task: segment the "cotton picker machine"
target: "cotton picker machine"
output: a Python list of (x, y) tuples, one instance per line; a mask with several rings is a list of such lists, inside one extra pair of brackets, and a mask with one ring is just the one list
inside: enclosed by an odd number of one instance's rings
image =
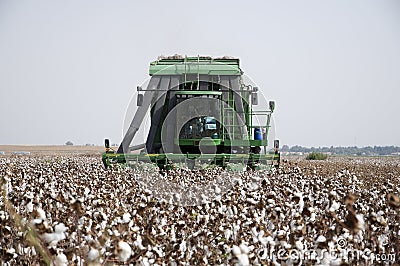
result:
[[(187, 169), (196, 170), (213, 167), (220, 167), (233, 170), (264, 169), (279, 166), (280, 156), (278, 151), (279, 141), (274, 139), (273, 147), (269, 147), (269, 137), (271, 125), (271, 116), (276, 105), (273, 101), (263, 102), (259, 96), (260, 92), (256, 86), (245, 83), (245, 76), (239, 66), (239, 59), (232, 58), (190, 57), (173, 56), (160, 58), (150, 64), (149, 73), (151, 77), (146, 87), (138, 86), (138, 92), (136, 96), (136, 111), (117, 151), (111, 149), (109, 139), (104, 140), (106, 151), (102, 156), (102, 160), (106, 168), (114, 164), (127, 164), (131, 166), (143, 164), (150, 164), (162, 171), (183, 167)], [(150, 124), (145, 143), (131, 145), (143, 125), (146, 115), (150, 117)]]

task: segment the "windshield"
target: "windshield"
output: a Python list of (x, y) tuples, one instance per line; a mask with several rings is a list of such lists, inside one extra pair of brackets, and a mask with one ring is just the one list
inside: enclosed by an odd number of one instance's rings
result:
[(201, 138), (208, 137), (218, 138), (219, 134), (219, 127), (217, 124), (216, 117), (204, 116), (202, 117), (197, 117), (190, 120), (186, 123), (183, 126), (179, 136), (180, 139), (197, 139)]

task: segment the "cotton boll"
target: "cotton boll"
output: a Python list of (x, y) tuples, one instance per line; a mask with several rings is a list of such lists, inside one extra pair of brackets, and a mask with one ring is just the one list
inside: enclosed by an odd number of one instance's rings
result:
[(243, 243), (242, 244), (241, 243), (239, 247), (241, 251), (241, 253), (243, 253), (248, 254), (250, 251), (248, 246)]
[(304, 206), (303, 193), (299, 192), (298, 193), (294, 193), (295, 196), (299, 198), (299, 203), (298, 201), (299, 207), (299, 213), (302, 213), (304, 208)]
[(259, 233), (258, 233), (256, 228), (254, 226), (251, 230), (253, 237), (253, 242), (257, 242), (258, 241), (258, 237)]
[(124, 213), (122, 217), (122, 223), (129, 223), (131, 220), (131, 215), (128, 213)]
[(123, 241), (119, 241), (118, 246), (118, 254), (119, 260), (125, 262), (130, 258), (132, 254), (132, 250), (129, 244)]
[(59, 254), (58, 254), (54, 262), (54, 265), (57, 266), (68, 266), (68, 261), (66, 255), (62, 253), (61, 253)]
[(232, 235), (232, 231), (229, 229), (225, 229), (224, 234), (224, 238), (225, 236), (226, 241), (230, 241), (228, 240), (230, 239)]
[(67, 227), (62, 223), (58, 223), (60, 224), (55, 225), (54, 229), (55, 231), (55, 233), (65, 233), (63, 232), (67, 231)]
[(232, 249), (232, 253), (236, 256), (240, 255), (241, 254), (241, 250), (239, 246), (233, 245)]
[(316, 220), (316, 214), (315, 213), (311, 213), (310, 217), (309, 221), (310, 219), (310, 222), (315, 222)]
[(183, 240), (179, 246), (179, 250), (183, 253), (187, 250), (186, 241)]
[(268, 243), (268, 239), (267, 237), (263, 237), (263, 234), (259, 234), (258, 239), (258, 240), (261, 244), (261, 245), (265, 247)]
[(26, 209), (27, 213), (29, 213), (33, 212), (34, 207), (32, 201), (29, 201), (28, 205), (27, 203), (26, 205)]
[[(138, 247), (138, 248), (142, 250), (147, 249), (143, 246), (142, 241), (142, 237), (139, 235), (138, 234), (136, 241), (134, 241), (134, 245)], [(176, 242), (176, 239), (175, 240)]]
[(304, 249), (304, 245), (301, 240), (297, 240), (295, 243), (295, 247), (300, 251), (302, 251)]
[(9, 248), (11, 249), (7, 249), (6, 252), (8, 254), (12, 255), (13, 258), (17, 258), (18, 256), (18, 255), (15, 250), (14, 248)]
[(136, 226), (130, 229), (134, 232), (138, 232), (140, 229), (140, 227)]
[(340, 203), (339, 203), (335, 201), (333, 201), (331, 206), (329, 210), (330, 212), (334, 212), (337, 211), (340, 207)]
[(99, 251), (97, 249), (91, 248), (90, 252), (89, 250), (88, 256), (87, 258), (89, 262), (91, 262), (96, 261), (99, 257)]
[(357, 214), (356, 216), (358, 224), (357, 222), (357, 229), (360, 230), (365, 230), (365, 226), (364, 217), (362, 214)]
[(54, 247), (55, 244), (56, 246), (58, 242), (65, 239), (65, 237), (66, 237), (64, 233), (67, 229), (63, 223), (62, 223), (55, 225), (54, 233), (44, 233), (42, 236), (42, 237), (47, 243), (51, 243)]
[(246, 254), (241, 254), (237, 256), (238, 261), (240, 266), (246, 266), (250, 265), (248, 255)]
[(46, 218), (46, 214), (42, 208), (39, 208), (36, 210), (39, 217), (39, 219), (44, 220), (48, 219)]

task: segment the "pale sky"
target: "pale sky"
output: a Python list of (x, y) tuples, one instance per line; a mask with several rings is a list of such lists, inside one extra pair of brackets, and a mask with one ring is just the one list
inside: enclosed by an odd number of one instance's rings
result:
[(256, 82), (267, 98), (276, 101), (275, 121), (276, 135), (282, 144), (309, 146), (337, 146), (400, 145), (400, 0), (276, 1), (145, 1), (51, 1), (26, 1), (0, 0), (0, 144), (63, 144), (69, 140), (77, 144), (93, 143), (102, 144), (104, 138), (109, 137), (112, 143), (119, 143), (122, 139), (124, 115), (136, 87), (148, 78), (148, 64), (160, 55), (181, 54), (191, 56), (203, 55), (220, 56), (226, 55), (240, 57), (243, 71)]

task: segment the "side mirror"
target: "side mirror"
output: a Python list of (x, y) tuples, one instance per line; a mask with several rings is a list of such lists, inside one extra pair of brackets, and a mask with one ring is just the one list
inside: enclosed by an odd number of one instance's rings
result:
[(273, 101), (269, 101), (269, 107), (272, 113), (274, 111), (275, 107), (275, 102)]
[(110, 144), (109, 139), (105, 139), (105, 147), (106, 149), (110, 148)]
[(279, 146), (279, 140), (274, 140), (274, 153), (277, 154), (278, 154)]
[(143, 98), (144, 98), (143, 94), (138, 94), (137, 97), (137, 106), (142, 106), (143, 104)]
[(275, 149), (279, 149), (279, 140), (274, 140), (274, 147)]
[(252, 105), (258, 105), (258, 96), (257, 92), (253, 92), (252, 94), (251, 92), (252, 98)]

